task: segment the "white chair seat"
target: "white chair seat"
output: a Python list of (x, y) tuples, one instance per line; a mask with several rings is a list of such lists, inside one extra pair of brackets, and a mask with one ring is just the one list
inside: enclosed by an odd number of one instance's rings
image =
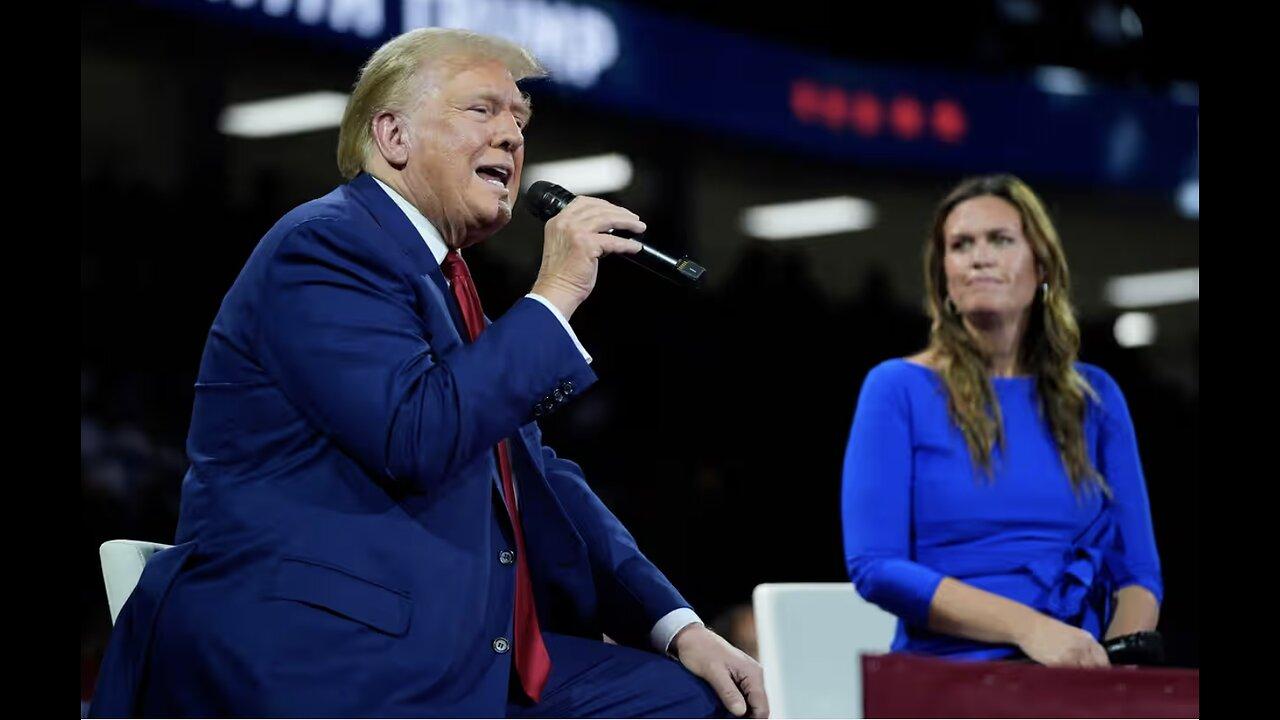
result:
[(148, 560), (156, 552), (172, 546), (144, 541), (122, 540), (111, 540), (100, 545), (100, 556), (112, 623), (114, 624), (121, 609), (136, 586)]

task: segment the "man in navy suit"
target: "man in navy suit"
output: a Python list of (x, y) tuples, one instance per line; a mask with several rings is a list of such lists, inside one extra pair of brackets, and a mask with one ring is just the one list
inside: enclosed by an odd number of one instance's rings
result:
[(545, 226), (543, 262), (531, 293), (488, 324), (460, 251), (488, 238), (509, 222), (524, 158), (523, 133), (531, 108), (515, 81), (542, 73), (534, 58), (515, 44), (462, 31), (433, 29), (409, 32), (382, 46), (365, 66), (348, 105), (339, 140), (339, 166), (350, 182), (288, 213), (264, 236), (225, 298), (209, 335), (198, 376), (176, 546), (154, 556), (117, 622), (91, 710), (93, 715), (276, 716), (694, 717), (769, 713), (759, 665), (708, 629), (586, 483), (578, 466), (544, 446), (535, 420), (586, 390), (596, 379), (568, 320), (593, 289), (601, 255), (638, 251), (638, 243), (606, 234), (609, 229), (645, 230), (637, 215), (597, 198), (579, 197)]

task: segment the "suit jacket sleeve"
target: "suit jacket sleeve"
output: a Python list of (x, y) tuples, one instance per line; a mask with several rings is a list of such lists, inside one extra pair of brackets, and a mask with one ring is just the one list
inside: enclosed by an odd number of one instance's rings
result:
[(581, 468), (574, 462), (558, 457), (550, 447), (542, 446), (542, 453), (548, 481), (586, 544), (596, 591), (600, 604), (600, 619), (605, 633), (622, 644), (651, 650), (650, 633), (657, 621), (672, 610), (683, 607), (691, 607), (660, 570), (640, 551), (634, 538), (587, 484)]
[(378, 230), (341, 219), (317, 218), (297, 224), (272, 249), (261, 276), (256, 343), (264, 368), (276, 378), (289, 400), (318, 428), (373, 475), (423, 492), (453, 475), (454, 471), (530, 421), (535, 404), (566, 378), (585, 390), (596, 378), (552, 313), (536, 301), (524, 297), (471, 344), (457, 344), (440, 353), (415, 307), (414, 281), (431, 282), (403, 272), (396, 252), (367, 235)]

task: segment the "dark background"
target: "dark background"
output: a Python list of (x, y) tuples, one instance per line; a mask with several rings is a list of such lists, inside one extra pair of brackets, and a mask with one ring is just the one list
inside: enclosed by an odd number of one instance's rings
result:
[[(934, 205), (961, 176), (835, 161), (548, 96), (536, 98), (537, 117), (528, 135), (528, 163), (602, 152), (623, 152), (637, 164), (632, 187), (608, 197), (643, 216), (655, 244), (671, 253), (688, 252), (709, 267), (709, 286), (698, 294), (667, 285), (625, 262), (605, 261), (597, 290), (572, 320), (601, 380), (591, 391), (543, 423), (547, 443), (583, 466), (594, 488), (706, 620), (744, 601), (758, 582), (844, 580), (839, 505), (841, 463), (858, 390), (867, 370), (884, 359), (916, 352), (926, 343), (928, 323), (921, 309), (920, 249)], [(261, 235), (289, 208), (326, 192), (341, 181), (333, 161), (337, 129), (263, 140), (232, 139), (215, 131), (216, 115), (227, 102), (313, 89), (348, 90), (367, 53), (215, 23), (148, 4), (87, 1), (81, 5), (81, 441), (83, 526), (80, 555), (82, 698), (88, 697), (110, 626), (96, 547), (106, 539), (125, 538), (172, 543), (194, 382), (206, 333), (223, 296)], [(1163, 194), (1075, 186), (1027, 175), (1048, 205), (1067, 248), (1084, 340), (1081, 359), (1104, 366), (1126, 393), (1136, 426), (1167, 584), (1161, 626), (1173, 663), (1198, 668), (1198, 302), (1152, 309), (1161, 331), (1152, 347), (1121, 349), (1111, 333), (1118, 311), (1102, 301), (1102, 283), (1114, 274), (1199, 266), (1198, 221), (1181, 217)], [(1171, 3), (1127, 2), (1143, 21), (1141, 39), (1118, 39), (1107, 23), (1124, 6), (1109, 2), (1027, 2), (860, 3), (856, 18), (843, 19), (824, 6), (797, 3), (784, 15), (774, 6), (649, 2), (633, 4), (850, 60), (981, 73), (1042, 65), (1071, 65), (1117, 87), (1149, 92), (1200, 79), (1191, 19)], [(844, 193), (875, 200), (881, 219), (871, 231), (778, 243), (748, 239), (735, 226), (742, 205)], [(540, 254), (541, 228), (519, 208), (509, 228), (467, 255), (490, 315), (498, 315), (532, 286)]]

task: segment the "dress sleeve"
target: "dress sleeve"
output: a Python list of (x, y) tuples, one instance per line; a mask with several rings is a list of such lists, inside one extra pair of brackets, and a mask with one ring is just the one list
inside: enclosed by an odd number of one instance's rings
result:
[(911, 525), (912, 449), (909, 403), (905, 384), (892, 365), (883, 363), (869, 373), (862, 386), (844, 459), (842, 493), (842, 515), (845, 558), (849, 575), (859, 595), (912, 624), (927, 626), (930, 603), (943, 574), (910, 560)]
[(1098, 469), (1109, 485), (1113, 494), (1111, 507), (1116, 531), (1116, 542), (1105, 552), (1105, 563), (1116, 589), (1137, 584), (1151, 591), (1159, 603), (1163, 598), (1163, 586), (1147, 492), (1132, 420), (1124, 397), (1117, 383), (1105, 372), (1097, 370), (1091, 379), (1099, 395), (1099, 434), (1097, 458)]

